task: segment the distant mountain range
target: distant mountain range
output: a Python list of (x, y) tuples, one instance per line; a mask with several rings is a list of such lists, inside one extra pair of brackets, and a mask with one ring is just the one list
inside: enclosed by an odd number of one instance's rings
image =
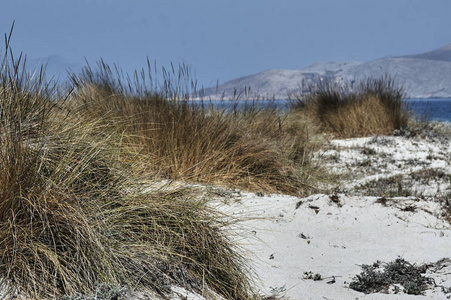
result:
[(300, 70), (285, 70), (275, 69), (240, 78), (200, 91), (202, 97), (216, 99), (223, 97), (231, 98), (240, 93), (242, 98), (251, 98), (256, 95), (263, 97), (274, 97), (278, 99), (286, 99), (289, 93), (301, 91), (304, 83), (322, 79), (330, 79), (336, 81), (354, 81), (370, 77), (379, 78), (388, 74), (404, 87), (408, 98), (451, 98), (451, 43), (441, 48), (428, 52), (415, 55), (410, 55), (391, 57), (386, 57), (366, 62), (347, 61), (339, 62), (322, 62), (313, 64)]

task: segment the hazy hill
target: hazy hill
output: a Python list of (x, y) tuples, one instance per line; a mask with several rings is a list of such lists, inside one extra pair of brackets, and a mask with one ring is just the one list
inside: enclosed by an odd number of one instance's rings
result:
[(404, 86), (408, 97), (415, 98), (428, 98), (432, 97), (451, 98), (451, 44), (441, 48), (421, 54), (382, 58), (366, 62), (347, 61), (343, 62), (322, 62), (313, 64), (300, 70), (270, 70), (229, 81), (216, 87), (208, 88), (203, 91), (203, 97), (219, 98), (223, 95), (227, 98), (233, 97), (234, 94), (241, 94), (241, 99), (257, 95), (273, 97), (278, 99), (287, 98), (288, 93), (302, 89), (303, 83), (323, 78), (327, 78), (339, 81), (345, 80), (350, 81), (370, 77), (379, 77), (389, 74)]
[(441, 48), (428, 52), (420, 54), (415, 55), (405, 56), (406, 57), (416, 58), (421, 59), (425, 59), (443, 61), (451, 61), (451, 44), (449, 44)]

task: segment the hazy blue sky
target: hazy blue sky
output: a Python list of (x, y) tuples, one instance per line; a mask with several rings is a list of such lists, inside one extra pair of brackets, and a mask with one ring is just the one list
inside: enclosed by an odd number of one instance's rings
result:
[[(160, 0), (1, 0), (0, 15), (0, 33), (9, 32), (12, 22), (16, 21), (12, 45), (15, 52), (23, 51), (30, 59), (57, 54), (71, 62), (84, 64), (84, 57), (93, 65), (101, 56), (107, 63), (117, 63), (126, 70), (144, 67), (147, 57), (163, 66), (170, 62), (191, 64), (199, 83), (206, 86), (269, 69), (299, 69), (317, 61), (348, 60), (365, 61), (385, 56), (421, 53), (451, 43), (451, 0), (443, 0), (266, 0)], [(0, 48), (5, 49), (2, 41)]]

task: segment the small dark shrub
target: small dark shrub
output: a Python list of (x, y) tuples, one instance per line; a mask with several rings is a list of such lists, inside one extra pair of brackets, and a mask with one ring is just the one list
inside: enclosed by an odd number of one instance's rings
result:
[(433, 284), (433, 280), (422, 275), (426, 272), (428, 265), (423, 265), (417, 266), (408, 262), (401, 258), (399, 258), (394, 261), (384, 264), (378, 261), (372, 265), (362, 265), (363, 272), (359, 275), (356, 276), (350, 284), (351, 289), (368, 294), (381, 292), (388, 293), (390, 287), (396, 284), (400, 284), (404, 288), (404, 292), (408, 294), (420, 295)]

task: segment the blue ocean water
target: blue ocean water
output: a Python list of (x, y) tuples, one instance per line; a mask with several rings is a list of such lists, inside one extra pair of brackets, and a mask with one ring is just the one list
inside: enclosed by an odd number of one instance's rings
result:
[[(404, 101), (417, 117), (430, 121), (451, 122), (451, 99), (427, 98), (425, 99), (405, 99)], [(281, 99), (279, 100), (263, 100), (253, 101), (249, 100), (233, 101), (229, 101), (225, 100), (223, 101), (218, 100), (204, 101), (204, 104), (208, 105), (212, 105), (217, 108), (229, 110), (233, 110), (234, 108), (253, 107), (253, 106), (260, 107), (274, 107), (280, 109), (286, 109), (290, 102), (288, 99)], [(201, 102), (195, 100), (193, 103), (197, 105)]]
[(423, 118), (427, 120), (445, 122), (451, 122), (451, 99), (429, 98), (427, 99), (407, 99), (405, 100), (407, 104), (410, 108), (418, 117)]

